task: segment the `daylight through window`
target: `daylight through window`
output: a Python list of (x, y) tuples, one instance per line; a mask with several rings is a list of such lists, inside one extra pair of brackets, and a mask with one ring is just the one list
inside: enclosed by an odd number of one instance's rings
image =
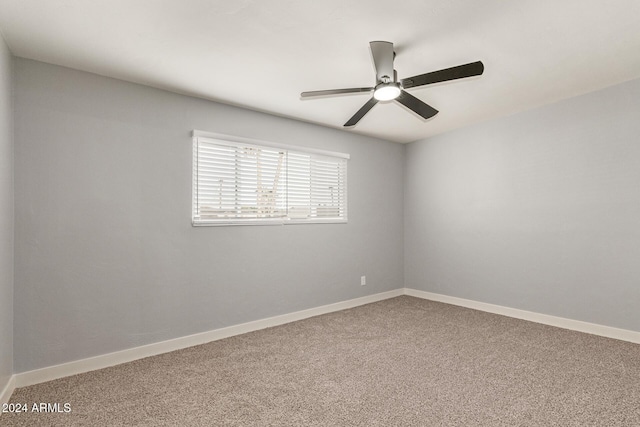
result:
[(192, 225), (282, 224), (303, 223), (331, 223), (347, 221), (347, 165), (348, 155), (251, 141), (238, 138), (194, 131), (193, 146), (193, 200)]

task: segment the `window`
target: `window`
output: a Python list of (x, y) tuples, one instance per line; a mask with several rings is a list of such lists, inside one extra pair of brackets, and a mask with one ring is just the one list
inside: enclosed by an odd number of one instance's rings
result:
[(343, 223), (347, 221), (347, 161), (349, 155), (280, 145), (209, 133), (193, 131), (193, 193), (192, 222), (194, 226), (209, 225), (324, 223)]

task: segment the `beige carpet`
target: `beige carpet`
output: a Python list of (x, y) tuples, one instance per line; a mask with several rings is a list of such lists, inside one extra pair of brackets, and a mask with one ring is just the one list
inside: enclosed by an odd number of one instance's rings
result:
[(117, 426), (121, 425), (170, 426), (630, 426), (640, 426), (640, 345), (580, 333), (405, 296), (284, 325), (113, 367), (16, 390), (10, 402), (32, 404), (36, 402), (71, 404), (71, 412), (58, 414), (29, 413), (0, 415), (1, 426)]

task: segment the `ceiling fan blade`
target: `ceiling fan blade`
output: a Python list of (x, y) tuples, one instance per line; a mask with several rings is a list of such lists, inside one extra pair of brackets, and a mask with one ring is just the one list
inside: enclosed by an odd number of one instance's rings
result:
[(425, 119), (428, 119), (434, 116), (439, 112), (435, 109), (407, 92), (402, 90), (400, 95), (395, 99), (400, 103)]
[(302, 98), (316, 97), (319, 96), (327, 96), (348, 94), (370, 92), (374, 90), (373, 86), (366, 88), (354, 88), (340, 89), (328, 90), (310, 91), (302, 92), (301, 95)]
[(359, 109), (344, 125), (344, 127), (350, 127), (355, 125), (367, 114), (370, 109), (378, 103), (378, 100), (373, 97)]
[(441, 70), (411, 77), (401, 80), (402, 85), (405, 89), (424, 85), (447, 81), (474, 76), (483, 74), (484, 66), (481, 61), (471, 63), (467, 64)]
[(394, 58), (393, 43), (382, 41), (370, 41), (370, 47), (376, 71), (376, 81), (378, 82), (382, 81), (385, 76), (389, 78), (390, 81), (394, 81), (394, 75), (393, 62)]

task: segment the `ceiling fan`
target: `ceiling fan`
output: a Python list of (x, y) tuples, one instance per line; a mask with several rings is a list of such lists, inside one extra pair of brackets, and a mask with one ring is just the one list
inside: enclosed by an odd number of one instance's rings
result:
[(408, 93), (405, 89), (474, 76), (483, 74), (484, 66), (481, 61), (466, 64), (410, 77), (398, 81), (396, 71), (393, 67), (394, 56), (393, 43), (384, 41), (371, 41), (370, 46), (376, 72), (376, 85), (372, 87), (339, 89), (301, 92), (301, 97), (303, 98), (373, 92), (373, 97), (368, 101), (345, 123), (343, 127), (350, 127), (356, 125), (368, 112), (374, 106), (380, 101), (389, 101), (394, 100), (408, 108), (425, 119), (431, 118), (437, 114), (437, 110)]

